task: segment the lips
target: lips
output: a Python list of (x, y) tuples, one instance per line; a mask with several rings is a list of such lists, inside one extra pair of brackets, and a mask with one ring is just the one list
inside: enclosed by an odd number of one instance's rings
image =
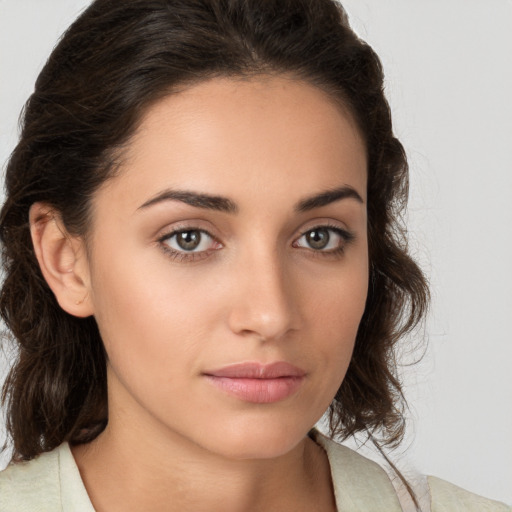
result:
[(260, 404), (277, 402), (286, 399), (299, 390), (306, 376), (306, 372), (299, 368), (286, 362), (276, 362), (271, 364), (249, 363), (232, 364), (222, 368), (204, 372), (203, 374), (211, 384), (220, 390), (243, 401)]

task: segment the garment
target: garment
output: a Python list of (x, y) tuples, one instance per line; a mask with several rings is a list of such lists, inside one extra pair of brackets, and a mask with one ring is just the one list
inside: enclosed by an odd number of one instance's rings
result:
[[(0, 474), (0, 512), (94, 512), (68, 444), (66, 442), (51, 452), (43, 454), (29, 462), (11, 465)], [(400, 512), (401, 508), (393, 487), (385, 471), (378, 465), (346, 447), (338, 444), (316, 433), (314, 440), (326, 450), (330, 465), (338, 512)], [(429, 478), (432, 498), (431, 512), (512, 512), (512, 508), (500, 503), (480, 497), (436, 478)]]
[[(401, 512), (401, 508), (394, 488), (385, 471), (376, 463), (362, 456), (356, 452), (325, 437), (320, 434), (315, 434), (315, 441), (325, 449), (329, 459), (338, 512)], [(502, 503), (479, 496), (438, 478), (428, 476), (428, 485), (430, 492), (430, 512), (512, 512), (512, 508)]]

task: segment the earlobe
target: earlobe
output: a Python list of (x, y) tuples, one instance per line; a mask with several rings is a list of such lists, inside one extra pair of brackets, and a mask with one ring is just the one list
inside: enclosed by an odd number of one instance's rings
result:
[(63, 224), (60, 214), (48, 205), (44, 203), (36, 203), (31, 206), (29, 216), (30, 228), (33, 246), (42, 274), (63, 310), (76, 317), (86, 317), (93, 314), (93, 306), (90, 298), (89, 289), (90, 285), (88, 260), (82, 238), (70, 236)]

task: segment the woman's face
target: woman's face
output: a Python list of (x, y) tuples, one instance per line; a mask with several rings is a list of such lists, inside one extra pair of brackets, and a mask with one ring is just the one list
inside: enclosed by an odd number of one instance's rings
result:
[(213, 79), (163, 99), (149, 110), (126, 152), (121, 172), (99, 190), (93, 201), (93, 221), (89, 251), (89, 296), (108, 356), (110, 430), (132, 429), (147, 436), (153, 433), (233, 458), (271, 457), (286, 453), (300, 442), (330, 404), (346, 372), (367, 295), (368, 264), (366, 222), (366, 161), (364, 145), (352, 118), (321, 91), (305, 83), (277, 76), (248, 80)]

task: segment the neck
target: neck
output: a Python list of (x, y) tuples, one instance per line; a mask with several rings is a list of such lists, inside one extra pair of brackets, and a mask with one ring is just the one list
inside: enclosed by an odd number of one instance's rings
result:
[(148, 434), (147, 428), (124, 420), (118, 415), (111, 415), (109, 424), (104, 432), (91, 444), (73, 447), (73, 454), (96, 512), (109, 512), (139, 510), (151, 510), (157, 512), (188, 511), (257, 512), (265, 510), (295, 511), (316, 509), (335, 510), (329, 467), (326, 455), (316, 443), (306, 436), (289, 452), (273, 458), (236, 459), (213, 453), (173, 432)]

